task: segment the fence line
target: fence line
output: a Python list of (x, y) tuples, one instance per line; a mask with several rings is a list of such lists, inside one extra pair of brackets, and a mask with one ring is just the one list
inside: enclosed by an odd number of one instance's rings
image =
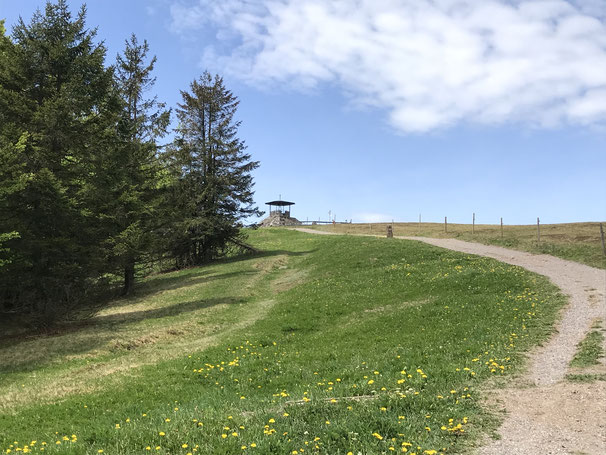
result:
[[(353, 220), (338, 221), (334, 218), (331, 220), (311, 220), (307, 219), (301, 222), (302, 225), (334, 225), (367, 224), (369, 227), (369, 232), (373, 234), (373, 225), (379, 227), (378, 232), (386, 232), (379, 226), (386, 225), (391, 225), (394, 227), (398, 224), (412, 224), (415, 222), (405, 221), (386, 221), (362, 223), (353, 223)], [(603, 255), (606, 256), (606, 242), (603, 223), (599, 223), (600, 235)], [(500, 217), (499, 224), (485, 224), (485, 226), (493, 226), (500, 229), (500, 237), (504, 240), (505, 228), (503, 217)], [(423, 229), (423, 225), (439, 224), (435, 222), (422, 221), (422, 215), (419, 213), (417, 225), (419, 234)], [(536, 243), (541, 244), (541, 222), (540, 217), (537, 217), (536, 226)], [(476, 212), (472, 213), (471, 233), (475, 235), (476, 231)], [(448, 235), (448, 217), (444, 216), (444, 233)], [(515, 226), (526, 226), (530, 228), (533, 225), (512, 225)], [(458, 224), (465, 226), (465, 223), (453, 223)], [(453, 233), (457, 233), (457, 228)]]

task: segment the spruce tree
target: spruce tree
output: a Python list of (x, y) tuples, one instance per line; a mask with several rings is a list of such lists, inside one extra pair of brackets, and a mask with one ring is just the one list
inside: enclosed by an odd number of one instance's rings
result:
[(123, 111), (120, 131), (121, 145), (116, 151), (115, 161), (119, 175), (114, 188), (112, 201), (107, 208), (117, 226), (117, 232), (111, 238), (112, 255), (123, 271), (124, 281), (123, 293), (127, 294), (132, 291), (135, 277), (135, 264), (152, 253), (157, 221), (157, 207), (159, 195), (159, 183), (162, 170), (156, 155), (158, 150), (157, 140), (166, 134), (170, 119), (170, 111), (154, 97), (146, 99), (145, 94), (154, 86), (155, 78), (151, 76), (157, 57), (148, 58), (149, 48), (147, 41), (140, 44), (134, 34), (126, 43), (123, 55), (117, 55), (116, 74), (117, 86), (123, 102)]
[[(14, 45), (5, 33), (4, 21), (0, 20), (0, 280), (3, 276), (2, 268), (12, 261), (10, 250), (6, 245), (8, 241), (19, 237), (19, 233), (15, 231), (9, 220), (10, 215), (6, 206), (7, 199), (24, 187), (27, 177), (24, 171), (24, 164), (21, 158), (22, 151), (27, 139), (27, 135), (15, 141), (17, 134), (11, 120), (15, 113), (11, 111), (16, 107), (14, 103), (19, 100), (18, 85), (13, 76), (11, 69), (11, 60), (14, 56), (15, 50)], [(4, 305), (0, 305), (1, 311)]]
[(220, 256), (229, 242), (235, 240), (240, 234), (243, 218), (260, 213), (253, 203), (253, 183), (251, 173), (259, 164), (246, 151), (246, 144), (237, 136), (240, 123), (234, 119), (240, 101), (224, 86), (223, 79), (217, 74), (214, 78), (206, 71), (200, 78), (191, 83), (189, 92), (181, 91), (183, 102), (178, 105), (177, 114), (179, 122), (171, 164), (177, 178), (173, 190), (174, 222), (171, 227), (171, 251), (179, 266), (199, 264)]
[[(101, 276), (108, 271), (107, 253), (104, 249), (109, 232), (102, 222), (103, 214), (97, 198), (99, 191), (115, 179), (108, 167), (110, 153), (116, 146), (120, 104), (115, 94), (112, 69), (104, 66), (106, 50), (103, 44), (95, 44), (96, 31), (87, 29), (85, 24), (86, 10), (84, 6), (73, 18), (65, 0), (59, 0), (55, 3), (48, 2), (43, 12), (37, 11), (28, 25), (21, 19), (14, 28), (11, 41), (3, 36), (0, 54), (0, 150), (10, 159), (2, 164), (3, 171), (11, 174), (18, 189), (0, 194), (0, 232), (18, 232), (6, 244), (12, 255), (11, 263), (3, 267), (0, 282), (0, 299), (5, 307), (36, 314), (41, 321), (53, 319), (68, 307), (74, 307), (85, 301), (86, 294), (98, 284)], [(8, 187), (3, 179), (2, 188)]]

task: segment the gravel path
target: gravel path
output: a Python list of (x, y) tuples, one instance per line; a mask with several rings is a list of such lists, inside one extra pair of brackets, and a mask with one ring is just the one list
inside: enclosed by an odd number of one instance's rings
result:
[[(554, 335), (545, 345), (537, 347), (529, 356), (529, 366), (525, 376), (509, 388), (493, 391), (490, 405), (506, 410), (507, 414), (499, 432), (501, 439), (488, 441), (477, 453), (482, 455), (511, 454), (606, 454), (606, 382), (572, 383), (565, 380), (569, 364), (576, 352), (576, 346), (586, 335), (595, 319), (600, 318), (606, 323), (606, 271), (547, 255), (538, 255), (492, 246), (451, 239), (442, 239), (415, 237), (397, 237), (404, 239), (424, 242), (436, 246), (466, 253), (490, 257), (506, 263), (518, 266), (547, 277), (569, 297), (569, 303), (564, 309)], [(329, 234), (333, 233), (300, 228), (303, 232)]]
[(532, 353), (528, 379), (537, 386), (553, 384), (563, 379), (567, 371), (568, 366), (576, 351), (576, 345), (582, 340), (596, 318), (604, 317), (606, 312), (605, 290), (606, 286), (606, 271), (547, 255), (536, 255), (524, 252), (452, 239), (439, 239), (412, 237), (406, 237), (410, 240), (416, 240), (457, 251), (494, 258), (503, 262), (522, 267), (533, 272), (546, 276), (568, 296), (570, 302), (563, 314), (556, 333), (546, 345), (538, 348)]

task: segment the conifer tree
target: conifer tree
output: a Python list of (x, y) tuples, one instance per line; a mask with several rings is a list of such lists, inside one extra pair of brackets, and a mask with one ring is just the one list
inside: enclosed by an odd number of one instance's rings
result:
[(5, 33), (4, 21), (0, 19), (0, 216), (4, 215), (0, 220), (0, 278), (2, 278), (2, 267), (11, 263), (10, 249), (5, 246), (7, 242), (18, 237), (19, 233), (13, 230), (9, 222), (9, 214), (5, 207), (7, 199), (13, 194), (22, 189), (27, 177), (23, 171), (23, 163), (20, 157), (27, 135), (20, 140), (14, 141), (16, 134), (10, 120), (13, 115), (14, 104), (18, 99), (17, 85), (12, 76), (10, 63), (15, 51), (13, 44)]
[(206, 71), (200, 78), (191, 83), (189, 92), (181, 91), (183, 102), (178, 105), (177, 114), (179, 122), (171, 164), (177, 178), (173, 191), (174, 222), (171, 227), (171, 251), (179, 266), (199, 264), (220, 256), (228, 243), (240, 235), (243, 218), (259, 213), (253, 202), (253, 183), (251, 173), (259, 165), (246, 151), (246, 145), (237, 135), (240, 122), (234, 119), (239, 103), (238, 98), (224, 86), (223, 79), (217, 74), (214, 78)]
[[(116, 145), (116, 130), (121, 106), (113, 88), (113, 71), (104, 66), (106, 51), (104, 45), (95, 43), (96, 30), (87, 30), (85, 6), (73, 18), (65, 0), (59, 0), (55, 3), (47, 2), (44, 12), (37, 11), (28, 25), (21, 19), (14, 28), (11, 41), (3, 35), (0, 53), (0, 148), (3, 154), (2, 171), (10, 173), (14, 189), (0, 195), (0, 232), (18, 232), (4, 245), (11, 250), (11, 262), (3, 267), (0, 282), (0, 300), (4, 306), (39, 315), (41, 319), (51, 319), (67, 306), (78, 305), (108, 269), (107, 254), (104, 250), (108, 233), (102, 222), (103, 215), (96, 196), (114, 177), (108, 167), (110, 152)], [(3, 179), (2, 188), (8, 188)]]
[(117, 84), (123, 103), (123, 113), (120, 131), (122, 144), (116, 151), (115, 161), (119, 175), (107, 213), (111, 213), (118, 230), (111, 239), (112, 255), (123, 270), (124, 278), (124, 293), (128, 295), (133, 289), (135, 274), (135, 264), (151, 251), (157, 218), (158, 191), (161, 172), (160, 164), (156, 155), (158, 150), (157, 139), (166, 135), (170, 117), (170, 111), (154, 97), (145, 99), (145, 94), (154, 86), (155, 78), (151, 76), (157, 57), (148, 58), (149, 47), (146, 40), (141, 45), (134, 34), (126, 43), (123, 54), (117, 56), (116, 73)]

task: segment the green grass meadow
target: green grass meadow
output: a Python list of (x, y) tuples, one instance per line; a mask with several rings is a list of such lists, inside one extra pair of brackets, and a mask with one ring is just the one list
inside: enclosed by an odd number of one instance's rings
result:
[[(552, 224), (540, 225), (540, 242), (538, 241), (536, 224), (532, 225), (504, 225), (502, 231), (500, 225), (477, 224), (473, 228), (471, 224), (460, 224), (448, 223), (446, 230), (444, 223), (405, 223), (395, 222), (393, 226), (393, 233), (397, 236), (419, 236), (443, 238), (452, 238), (530, 252), (534, 254), (547, 254), (599, 268), (606, 268), (606, 256), (602, 247), (600, 229), (600, 225), (606, 223), (590, 222)], [(385, 236), (387, 227), (390, 223), (362, 223), (348, 224), (309, 226), (310, 228), (348, 234), (368, 234)]]
[(318, 454), (461, 453), (471, 448), (498, 426), (498, 413), (482, 404), (489, 389), (509, 380), (524, 369), (524, 352), (548, 337), (564, 299), (544, 277), (493, 260), (452, 252), (411, 241), (343, 236), (320, 236), (279, 229), (251, 231), (249, 242), (265, 252), (259, 255), (236, 258), (199, 268), (148, 277), (132, 298), (119, 300), (88, 322), (47, 336), (16, 336), (0, 339), (0, 453), (139, 454)]

